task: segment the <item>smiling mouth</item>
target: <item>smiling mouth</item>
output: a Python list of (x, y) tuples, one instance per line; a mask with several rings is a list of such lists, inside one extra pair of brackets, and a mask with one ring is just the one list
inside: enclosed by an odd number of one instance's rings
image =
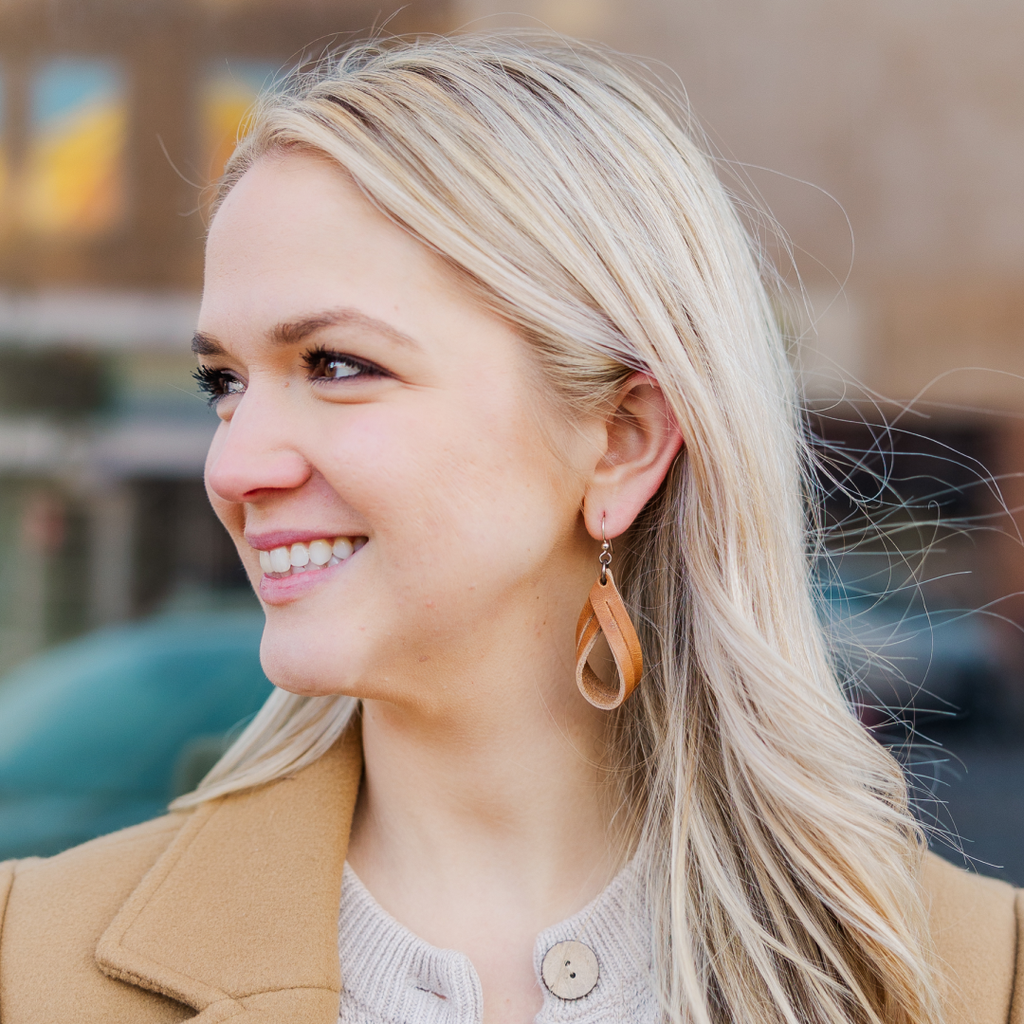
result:
[(332, 567), (342, 563), (368, 542), (366, 537), (341, 537), (314, 540), (307, 543), (298, 542), (290, 545), (259, 551), (260, 564), (266, 576), (273, 579), (282, 579), (291, 576)]

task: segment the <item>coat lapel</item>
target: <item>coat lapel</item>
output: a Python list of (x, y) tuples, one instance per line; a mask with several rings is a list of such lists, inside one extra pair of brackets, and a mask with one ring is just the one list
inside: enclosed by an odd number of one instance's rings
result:
[(331, 751), (292, 778), (206, 803), (190, 814), (182, 829), (120, 910), (96, 947), (96, 962), (105, 974), (170, 997), (200, 1011), (196, 1020), (208, 1024), (220, 1021), (334, 1024), (341, 985), (337, 949), (337, 921), (343, 868), (362, 766), (359, 729), (350, 729)]

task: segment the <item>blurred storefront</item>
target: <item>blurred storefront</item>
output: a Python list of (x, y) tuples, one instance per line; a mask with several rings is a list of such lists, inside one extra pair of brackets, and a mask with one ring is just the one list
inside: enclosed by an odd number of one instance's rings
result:
[[(994, 610), (1024, 624), (1024, 601), (1005, 596), (1024, 589), (1024, 547), (988, 476), (993, 473), (1010, 508), (1024, 500), (1024, 121), (1024, 81), (1018, 72), (1024, 10), (1000, 0), (948, 0), (925, 11), (917, 0), (875, 0), (839, 7), (806, 0), (783, 4), (754, 0), (414, 0), (11, 0), (0, 6), (0, 671), (64, 636), (145, 613), (180, 595), (243, 590), (234, 554), (209, 512), (199, 481), (213, 417), (194, 393), (187, 350), (201, 279), (204, 188), (221, 169), (248, 105), (281, 71), (379, 27), (399, 33), (513, 26), (553, 28), (649, 56), (651, 72), (676, 89), (680, 78), (728, 178), (769, 208), (788, 235), (783, 243), (757, 219), (751, 223), (806, 299), (785, 313), (801, 335), (800, 356), (819, 434), (845, 448), (858, 495), (887, 478), (875, 504), (891, 526), (901, 517), (913, 528), (889, 530), (886, 559), (925, 580), (936, 601)], [(842, 520), (841, 495), (829, 513)]]

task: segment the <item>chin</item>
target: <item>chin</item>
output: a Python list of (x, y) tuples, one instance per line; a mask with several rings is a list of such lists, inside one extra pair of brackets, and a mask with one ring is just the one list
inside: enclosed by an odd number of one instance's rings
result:
[(278, 631), (269, 622), (265, 628), (260, 651), (261, 666), (267, 677), (276, 687), (301, 696), (330, 696), (339, 695), (364, 696), (357, 681), (359, 673), (352, 672), (355, 659), (350, 655), (344, 658), (339, 655), (338, 648), (348, 646), (338, 642), (338, 638), (333, 638), (332, 650), (318, 649), (287, 631)]

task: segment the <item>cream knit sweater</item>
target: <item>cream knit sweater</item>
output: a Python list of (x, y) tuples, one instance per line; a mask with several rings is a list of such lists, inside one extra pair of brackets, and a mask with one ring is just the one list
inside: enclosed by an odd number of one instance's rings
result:
[[(402, 926), (377, 903), (347, 864), (343, 876), (339, 934), (339, 950), (343, 983), (338, 1024), (479, 1024), (482, 1020), (482, 994), (479, 980), (470, 959), (460, 952), (433, 947)], [(545, 998), (535, 1024), (657, 1024), (661, 1019), (650, 979), (652, 962), (649, 926), (641, 907), (634, 865), (627, 866), (597, 898), (576, 915), (539, 933), (534, 948), (534, 965)], [(544, 958), (555, 944), (570, 941), (585, 944), (597, 959), (596, 983), (580, 998), (559, 998), (542, 981)]]

